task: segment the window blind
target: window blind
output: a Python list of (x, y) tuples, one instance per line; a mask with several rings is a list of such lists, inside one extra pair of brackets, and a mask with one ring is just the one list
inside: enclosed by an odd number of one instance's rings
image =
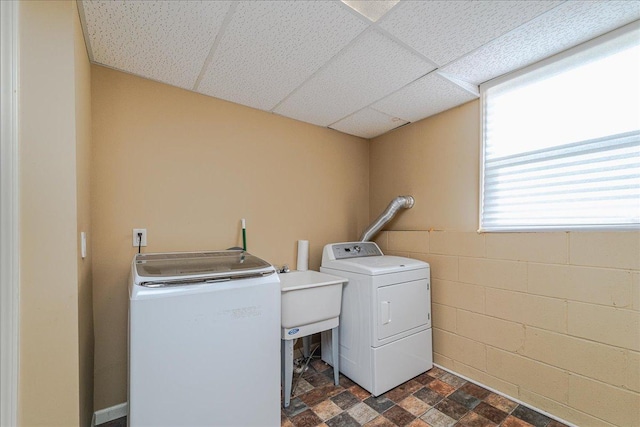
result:
[(507, 78), (481, 87), (483, 103), (483, 141), (480, 231), (525, 231), (594, 228), (602, 229), (621, 228), (640, 228), (640, 38), (637, 26), (621, 30), (621, 35), (610, 35), (603, 41), (597, 40), (573, 53), (569, 52)]
[(496, 158), (485, 163), (485, 195), (483, 205), (483, 224), (485, 229), (544, 228), (563, 228), (575, 226), (629, 225), (640, 224), (640, 131), (606, 137), (522, 154)]

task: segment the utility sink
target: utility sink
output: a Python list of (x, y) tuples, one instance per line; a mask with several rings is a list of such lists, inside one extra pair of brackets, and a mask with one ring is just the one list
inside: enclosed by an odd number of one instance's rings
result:
[(332, 357), (334, 372), (334, 384), (339, 386), (339, 317), (341, 309), (342, 287), (349, 280), (344, 278), (310, 270), (279, 274), (281, 289), (281, 324), (282, 328), (281, 343), (281, 355), (282, 363), (281, 368), (284, 397), (283, 405), (286, 409), (290, 405), (293, 370), (293, 349), (294, 339), (301, 337), (305, 348), (305, 357), (308, 357), (309, 338), (311, 334), (331, 330)]
[(348, 279), (310, 270), (305, 271), (295, 271), (279, 274), (281, 286), (281, 309), (282, 339), (292, 339), (332, 328), (337, 325), (341, 307), (342, 286)]

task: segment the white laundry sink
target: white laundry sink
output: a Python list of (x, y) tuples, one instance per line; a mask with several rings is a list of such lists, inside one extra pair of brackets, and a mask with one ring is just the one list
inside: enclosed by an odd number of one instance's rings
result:
[(316, 332), (310, 330), (322, 327), (328, 321), (338, 318), (341, 309), (342, 287), (348, 280), (344, 278), (314, 271), (309, 270), (305, 271), (295, 271), (279, 274), (281, 290), (281, 322), (283, 330), (283, 339), (290, 339)]
[(282, 330), (281, 341), (282, 379), (284, 395), (284, 408), (290, 405), (293, 368), (293, 349), (294, 339), (301, 337), (303, 341), (305, 358), (309, 356), (309, 335), (330, 330), (332, 343), (334, 366), (334, 385), (339, 385), (339, 316), (341, 311), (342, 287), (349, 280), (344, 278), (314, 271), (306, 270), (279, 274), (281, 290), (281, 322)]

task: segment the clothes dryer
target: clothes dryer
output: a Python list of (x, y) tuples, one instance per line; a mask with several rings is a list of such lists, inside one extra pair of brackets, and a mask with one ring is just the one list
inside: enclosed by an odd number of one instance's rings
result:
[[(343, 288), (342, 305), (339, 330), (340, 340), (340, 371), (375, 396), (379, 395), (432, 368), (433, 364), (430, 283), (430, 268), (428, 263), (410, 258), (385, 255), (374, 242), (348, 242), (325, 245), (320, 271), (350, 280)], [(322, 336), (322, 359), (332, 365), (332, 351), (329, 336)]]

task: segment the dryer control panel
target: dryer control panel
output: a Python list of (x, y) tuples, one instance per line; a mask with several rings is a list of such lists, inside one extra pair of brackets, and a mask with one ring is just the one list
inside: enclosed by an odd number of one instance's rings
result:
[(348, 243), (341, 243), (332, 245), (333, 254), (336, 260), (360, 257), (379, 256), (383, 255), (376, 243), (372, 242), (352, 242)]

